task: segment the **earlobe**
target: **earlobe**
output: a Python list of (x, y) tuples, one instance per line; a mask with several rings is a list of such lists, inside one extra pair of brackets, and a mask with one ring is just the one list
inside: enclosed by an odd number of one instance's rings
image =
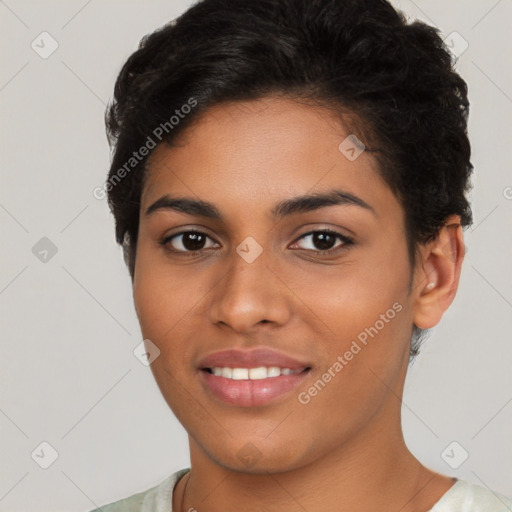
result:
[(424, 246), (420, 253), (420, 258), (415, 273), (415, 287), (413, 292), (416, 296), (414, 310), (414, 324), (421, 329), (428, 329), (437, 325), (455, 297), (458, 286), (465, 249), (460, 218), (454, 215), (449, 217), (444, 226), (440, 229), (436, 239)]

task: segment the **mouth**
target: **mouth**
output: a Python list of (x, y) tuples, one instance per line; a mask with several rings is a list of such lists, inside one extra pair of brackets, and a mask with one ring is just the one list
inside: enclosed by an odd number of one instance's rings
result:
[(220, 367), (204, 368), (199, 372), (200, 380), (208, 395), (215, 400), (227, 405), (247, 408), (252, 407), (263, 406), (275, 401), (279, 398), (283, 398), (299, 386), (304, 381), (311, 371), (311, 367), (292, 369), (272, 366), (268, 367), (242, 368)]
[(200, 360), (197, 366), (200, 380), (206, 392), (212, 399), (228, 405), (243, 407), (252, 407), (265, 405), (289, 393), (303, 382), (311, 371), (312, 365), (307, 362), (299, 360), (277, 350), (265, 347), (261, 347), (248, 350), (232, 349), (212, 353)]

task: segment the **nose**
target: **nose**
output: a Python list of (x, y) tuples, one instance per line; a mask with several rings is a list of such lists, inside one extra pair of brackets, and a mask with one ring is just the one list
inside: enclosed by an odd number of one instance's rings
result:
[(214, 288), (209, 313), (211, 323), (230, 328), (238, 333), (250, 333), (264, 324), (270, 324), (274, 327), (286, 324), (291, 316), (291, 306), (290, 293), (283, 281), (283, 276), (279, 277), (279, 271), (269, 268), (268, 264), (270, 259), (265, 249), (258, 258), (250, 263), (246, 261), (234, 250), (219, 282)]

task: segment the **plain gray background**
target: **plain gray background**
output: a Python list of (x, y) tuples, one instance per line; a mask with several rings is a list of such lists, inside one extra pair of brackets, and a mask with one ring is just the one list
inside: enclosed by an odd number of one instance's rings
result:
[[(154, 486), (174, 471), (189, 466), (187, 436), (163, 400), (150, 372), (132, 353), (141, 340), (132, 300), (129, 276), (114, 240), (114, 224), (105, 200), (94, 199), (92, 190), (103, 184), (109, 164), (109, 150), (104, 133), (103, 115), (121, 65), (137, 46), (141, 37), (179, 15), (192, 3), (188, 0), (146, 1), (0, 1), (1, 67), (0, 71), (1, 133), (1, 160), (0, 223), (2, 231), (0, 289), (2, 337), (0, 417), (2, 459), (0, 485), (0, 511), (85, 511)], [(435, 328), (407, 377), (402, 419), (407, 443), (417, 457), (432, 468), (512, 496), (512, 270), (511, 189), (512, 71), (510, 64), (512, 0), (405, 0), (393, 2), (411, 16), (437, 26), (446, 37), (457, 31), (455, 50), (468, 43), (456, 66), (469, 85), (471, 104), (470, 127), (475, 175), (472, 196), (475, 224), (466, 234), (467, 253), (458, 296), (440, 325)], [(58, 44), (57, 51), (43, 59), (53, 43), (42, 31), (47, 31)], [(59, 455), (47, 469), (39, 467), (52, 461), (52, 449)]]

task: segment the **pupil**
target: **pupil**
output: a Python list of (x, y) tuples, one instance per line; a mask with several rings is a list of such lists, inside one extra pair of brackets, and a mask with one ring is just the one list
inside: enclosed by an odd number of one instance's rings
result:
[(328, 233), (315, 233), (314, 236), (314, 243), (316, 247), (320, 250), (328, 250), (332, 248), (335, 241), (335, 237)]
[(183, 244), (186, 249), (191, 251), (201, 249), (204, 244), (204, 239), (203, 235), (194, 232), (190, 232), (183, 235)]

